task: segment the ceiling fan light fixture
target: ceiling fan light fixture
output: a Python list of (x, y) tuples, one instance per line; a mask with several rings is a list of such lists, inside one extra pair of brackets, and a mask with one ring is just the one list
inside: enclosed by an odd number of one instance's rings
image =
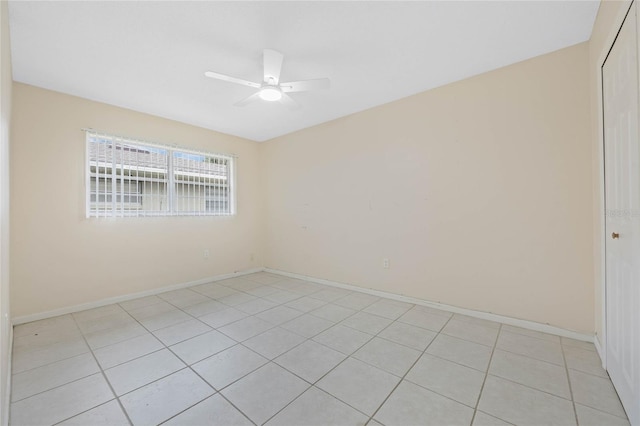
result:
[(260, 89), (259, 93), (259, 97), (263, 100), (268, 101), (279, 101), (282, 97), (282, 93), (280, 89), (276, 87), (272, 86), (267, 86)]

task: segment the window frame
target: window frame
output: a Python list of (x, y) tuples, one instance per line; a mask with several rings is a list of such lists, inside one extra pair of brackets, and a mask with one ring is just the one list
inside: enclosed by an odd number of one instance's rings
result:
[[(91, 129), (82, 129), (85, 133), (85, 215), (86, 219), (145, 217), (233, 217), (237, 215), (236, 194), (236, 164), (237, 156), (233, 154), (223, 154), (187, 148), (176, 145), (170, 145), (102, 132)], [(111, 139), (112, 144), (119, 143), (128, 144), (144, 148), (161, 149), (167, 151), (167, 188), (166, 192), (168, 207), (166, 211), (151, 210), (149, 214), (139, 213), (145, 210), (134, 210), (128, 211), (124, 209), (98, 210), (92, 208), (92, 179), (90, 145), (92, 137)], [(226, 161), (227, 171), (226, 178), (228, 211), (207, 210), (207, 200), (206, 196), (201, 197), (204, 202), (205, 208), (191, 211), (182, 211), (177, 204), (178, 196), (177, 181), (174, 170), (175, 153), (198, 156)], [(109, 186), (113, 187), (117, 175), (113, 172), (109, 178)], [(205, 193), (215, 185), (204, 185)], [(144, 192), (140, 191), (138, 195), (142, 203)], [(135, 184), (144, 186), (144, 180), (139, 180)], [(124, 198), (125, 194), (116, 194), (116, 195)], [(114, 165), (112, 161), (111, 166), (113, 171)], [(96, 188), (100, 185), (97, 181)], [(98, 193), (95, 200), (99, 199)]]

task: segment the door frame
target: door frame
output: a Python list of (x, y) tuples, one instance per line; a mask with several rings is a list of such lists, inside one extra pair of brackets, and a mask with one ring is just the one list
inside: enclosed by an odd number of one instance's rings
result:
[[(598, 200), (596, 217), (599, 243), (596, 247), (596, 257), (599, 261), (599, 271), (596, 270), (595, 279), (600, 288), (600, 307), (602, 330), (602, 334), (594, 336), (594, 343), (602, 362), (602, 366), (606, 371), (607, 363), (607, 318), (606, 277), (606, 253), (605, 180), (604, 149), (604, 118), (602, 69), (627, 15), (637, 0), (630, 0), (627, 6), (623, 6), (616, 16), (612, 27), (605, 39), (604, 47), (596, 63), (596, 75), (598, 91), (597, 100), (597, 114), (598, 120), (597, 135), (598, 139), (597, 156), (599, 174), (597, 182), (597, 196)], [(638, 58), (640, 71), (640, 25), (638, 25)], [(635, 12), (640, 23), (640, 7), (636, 6)]]

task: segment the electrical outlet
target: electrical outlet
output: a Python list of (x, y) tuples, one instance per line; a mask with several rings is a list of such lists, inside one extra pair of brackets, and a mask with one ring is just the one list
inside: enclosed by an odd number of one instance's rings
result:
[(208, 259), (210, 255), (210, 253), (209, 249), (204, 249), (203, 254), (203, 258)]
[(390, 268), (390, 262), (388, 258), (383, 258), (382, 263), (383, 268), (388, 269)]
[(250, 255), (250, 261), (253, 262), (255, 258), (254, 254), (252, 252)]

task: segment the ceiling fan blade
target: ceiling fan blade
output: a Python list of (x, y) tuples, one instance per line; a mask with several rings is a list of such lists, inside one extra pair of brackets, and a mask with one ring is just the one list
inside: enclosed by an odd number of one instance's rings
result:
[(260, 92), (256, 92), (256, 93), (235, 103), (234, 102), (234, 106), (238, 106), (242, 107), (254, 102), (258, 101), (260, 100), (259, 93)]
[(206, 77), (217, 79), (229, 82), (243, 85), (255, 88), (260, 88), (261, 84), (238, 78), (233, 77), (215, 72), (208, 71), (204, 73)]
[(283, 93), (281, 98), (280, 101), (286, 108), (292, 110), (296, 110), (301, 108), (300, 104), (293, 99), (289, 96)]
[(264, 49), (263, 53), (264, 69), (264, 82), (270, 84), (277, 85), (279, 81), (282, 65), (283, 59), (283, 55), (279, 52), (269, 49)]
[(294, 92), (313, 91), (311, 90), (330, 89), (330, 80), (327, 78), (320, 78), (322, 79), (317, 79), (298, 81), (282, 83), (280, 86), (282, 91), (287, 93)]

